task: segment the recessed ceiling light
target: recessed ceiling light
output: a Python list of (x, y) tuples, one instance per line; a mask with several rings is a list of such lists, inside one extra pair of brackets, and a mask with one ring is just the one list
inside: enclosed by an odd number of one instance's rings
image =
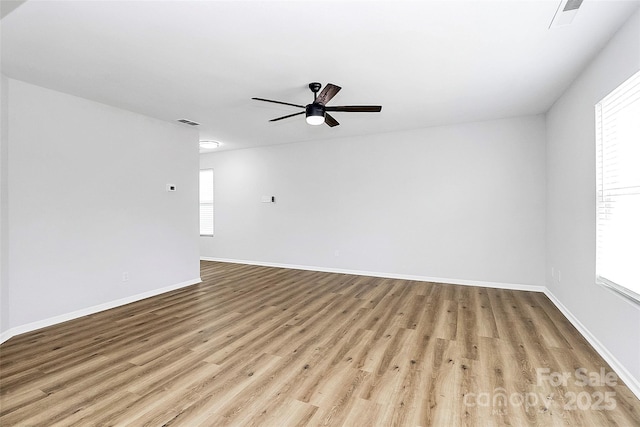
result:
[(219, 147), (220, 143), (216, 141), (210, 140), (201, 140), (199, 143), (200, 148), (207, 149), (214, 149)]

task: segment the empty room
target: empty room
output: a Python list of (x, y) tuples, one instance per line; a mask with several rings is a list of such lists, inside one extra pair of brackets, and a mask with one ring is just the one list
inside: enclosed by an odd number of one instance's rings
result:
[(640, 426), (640, 0), (256, 1), (115, 1), (1, 0), (0, 5), (0, 426)]

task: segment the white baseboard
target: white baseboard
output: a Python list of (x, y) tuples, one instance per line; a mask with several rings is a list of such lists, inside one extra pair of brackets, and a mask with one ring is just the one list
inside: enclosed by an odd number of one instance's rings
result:
[(544, 293), (589, 343), (598, 353), (611, 367), (637, 398), (640, 399), (640, 380), (634, 377), (602, 343), (591, 333), (589, 329), (580, 322), (567, 307), (562, 304), (549, 289), (545, 287)]
[(201, 278), (197, 278), (161, 288), (101, 304), (79, 310), (34, 322), (12, 328), (0, 334), (0, 344), (14, 336), (57, 324), (117, 307), (158, 295), (178, 289), (202, 282)]
[(0, 344), (6, 341), (14, 335), (11, 334), (11, 330), (8, 330), (0, 334)]
[(243, 260), (220, 258), (204, 257), (199, 258), (204, 261), (212, 261), (241, 264), (293, 269), (300, 270), (347, 274), (365, 276), (395, 279), (431, 282), (480, 287), (540, 292), (544, 292), (546, 288), (542, 286), (520, 284), (493, 282), (446, 278), (380, 272), (342, 269), (326, 267), (310, 266)]

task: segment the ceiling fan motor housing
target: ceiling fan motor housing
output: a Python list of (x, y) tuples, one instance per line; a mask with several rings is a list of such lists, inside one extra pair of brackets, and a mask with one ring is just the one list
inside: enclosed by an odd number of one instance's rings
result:
[(324, 106), (321, 105), (316, 103), (311, 103), (313, 104), (308, 104), (305, 108), (306, 115), (307, 117), (312, 116), (324, 116), (325, 110)]
[(314, 125), (318, 125), (325, 122), (325, 109), (323, 105), (317, 103), (308, 104), (305, 108), (306, 118), (307, 123)]

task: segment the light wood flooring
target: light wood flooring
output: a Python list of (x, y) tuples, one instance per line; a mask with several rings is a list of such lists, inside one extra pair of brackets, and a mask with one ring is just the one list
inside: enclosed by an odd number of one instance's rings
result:
[[(490, 426), (509, 425), (640, 426), (640, 403), (603, 360), (542, 293), (537, 293), (209, 262), (201, 262), (203, 283), (13, 338), (0, 346), (0, 426), (287, 426), (310, 425), (345, 426)], [(591, 384), (580, 383), (585, 373), (593, 379)], [(597, 381), (603, 372), (610, 385)], [(562, 373), (568, 373), (566, 384), (560, 381)]]

